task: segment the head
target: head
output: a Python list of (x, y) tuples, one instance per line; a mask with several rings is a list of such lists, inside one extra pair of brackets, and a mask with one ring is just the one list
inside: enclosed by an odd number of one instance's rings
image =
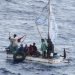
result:
[(43, 39), (41, 39), (41, 42), (45, 42), (45, 40)]
[(27, 44), (24, 46), (27, 47)]
[(23, 47), (23, 44), (19, 45), (22, 47)]
[(17, 35), (15, 34), (13, 35), (14, 39)]
[(35, 43), (32, 44), (35, 46)]
[(32, 47), (31, 43), (30, 46), (31, 47)]

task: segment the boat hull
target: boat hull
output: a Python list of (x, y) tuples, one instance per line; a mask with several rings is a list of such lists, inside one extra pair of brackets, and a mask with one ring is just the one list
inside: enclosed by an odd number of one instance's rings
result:
[[(27, 56), (24, 59), (20, 59), (20, 58), (18, 59), (17, 57), (18, 62), (24, 61), (25, 60), (26, 61), (38, 62), (38, 63), (48, 63), (48, 64), (60, 64), (60, 63), (68, 63), (68, 60), (67, 59), (63, 59), (63, 57), (53, 58), (52, 59), (49, 59), (49, 58), (42, 58), (42, 57), (33, 57), (33, 56)], [(12, 59), (13, 60), (13, 55), (10, 55), (8, 56), (8, 59)], [(19, 59), (20, 59), (20, 60)], [(16, 62), (17, 62), (17, 61)]]
[[(11, 54), (13, 53), (9, 51), (7, 52), (8, 58), (9, 59), (13, 59), (13, 61), (17, 62), (21, 62), (25, 60), (33, 61), (37, 62), (46, 63), (52, 64), (59, 63), (65, 63), (69, 62), (65, 59), (63, 58), (65, 57), (59, 56), (56, 52), (54, 57), (50, 59), (51, 58), (42, 58), (42, 56), (37, 57), (31, 56), (26, 56), (25, 53), (21, 52), (23, 53), (18, 52), (20, 53)], [(10, 56), (11, 56), (11, 57), (10, 58)]]

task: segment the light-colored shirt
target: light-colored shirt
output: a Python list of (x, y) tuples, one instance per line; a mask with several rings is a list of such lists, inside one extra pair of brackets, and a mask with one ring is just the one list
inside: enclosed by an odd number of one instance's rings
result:
[(45, 42), (42, 42), (41, 47), (41, 51), (46, 51), (47, 50), (47, 46)]
[(10, 37), (9, 41), (10, 39), (10, 43), (13, 47), (18, 46), (18, 39), (19, 38), (15, 37), (16, 38)]

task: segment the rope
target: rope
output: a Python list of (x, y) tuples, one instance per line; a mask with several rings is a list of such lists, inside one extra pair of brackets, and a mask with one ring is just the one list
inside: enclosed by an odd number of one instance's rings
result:
[(21, 44), (23, 43), (26, 37), (26, 36), (25, 34), (23, 41), (22, 39)]
[(10, 34), (12, 33), (9, 32), (9, 38), (11, 35)]
[(36, 24), (37, 30), (42, 40), (42, 38), (43, 38), (40, 31), (39, 30), (38, 26)]
[[(48, 6), (49, 10), (49, 12), (48, 17), (49, 15), (48, 20), (48, 38), (49, 36), (50, 25), (50, 0), (49, 0), (48, 4), (49, 8)], [(38, 26), (36, 24), (37, 30), (41, 38), (42, 40), (43, 38), (40, 31), (39, 30)]]

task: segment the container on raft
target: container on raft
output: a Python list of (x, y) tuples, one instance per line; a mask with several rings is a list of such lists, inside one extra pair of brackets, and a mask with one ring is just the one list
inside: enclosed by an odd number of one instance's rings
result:
[(20, 62), (24, 61), (26, 56), (24, 52), (12, 52), (11, 50), (7, 49), (6, 50), (7, 55), (12, 55), (10, 54), (14, 55), (12, 57), (14, 62)]

